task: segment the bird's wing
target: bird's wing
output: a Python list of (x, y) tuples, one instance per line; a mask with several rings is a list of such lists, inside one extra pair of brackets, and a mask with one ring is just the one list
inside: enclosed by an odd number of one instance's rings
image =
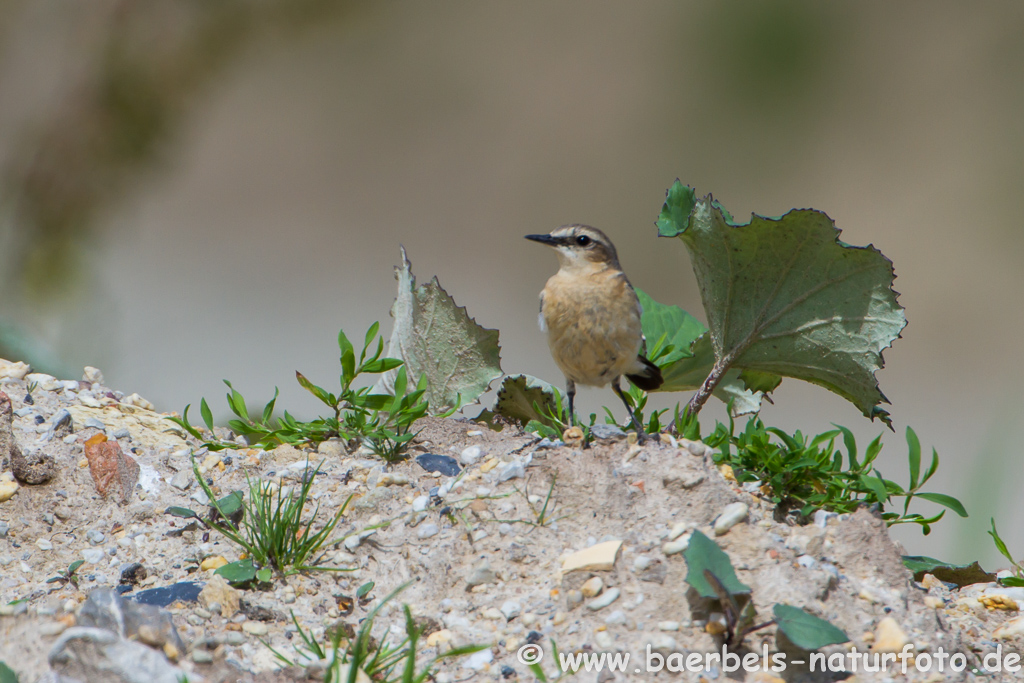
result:
[(542, 332), (547, 332), (547, 327), (545, 319), (543, 314), (544, 296), (542, 291), (539, 296), (540, 300), (540, 304), (538, 318), (538, 323), (539, 327)]

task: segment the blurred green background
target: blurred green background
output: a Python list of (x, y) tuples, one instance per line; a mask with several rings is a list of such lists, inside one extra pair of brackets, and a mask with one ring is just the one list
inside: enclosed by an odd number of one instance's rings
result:
[[(347, 3), (324, 0), (93, 1), (5, 0), (0, 9), (0, 355), (77, 378), (86, 363), (103, 368), (110, 386), (140, 393), (168, 412), (206, 395), (218, 408), (226, 377), (254, 403), (282, 387), (280, 404), (311, 415), (315, 406), (293, 381), (295, 369), (324, 384), (337, 374), (335, 336), (340, 326), (356, 338), (376, 319), (388, 330), (399, 244), (405, 244), (421, 281), (433, 275), (483, 325), (501, 330), (503, 368), (562, 382), (536, 324), (537, 294), (557, 266), (553, 255), (521, 238), (571, 221), (593, 224), (611, 235), (634, 284), (704, 318), (683, 244), (656, 238), (653, 224), (667, 188), (676, 177), (721, 200), (737, 217), (811, 207), (829, 212), (850, 244), (873, 243), (894, 261), (909, 324), (879, 376), (897, 426), (879, 460), (885, 476), (906, 482), (905, 428), (909, 423), (944, 459), (931, 489), (961, 497), (972, 517), (944, 519), (927, 539), (914, 528), (893, 530), (908, 552), (1002, 567), (984, 530), (994, 515), (1011, 550), (1024, 556), (1021, 365), (1024, 240), (1024, 5), (1018, 2), (515, 2)], [(761, 415), (780, 427), (818, 432), (835, 422), (850, 426), (865, 442), (880, 431), (841, 398), (789, 379)], [(618, 404), (610, 392), (582, 391), (583, 412)], [(724, 415), (720, 404), (711, 404), (705, 421)]]

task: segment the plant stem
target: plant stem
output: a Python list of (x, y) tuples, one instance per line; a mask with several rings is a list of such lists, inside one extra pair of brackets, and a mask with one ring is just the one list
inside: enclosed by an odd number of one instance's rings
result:
[(729, 354), (715, 363), (711, 372), (705, 380), (699, 390), (692, 397), (688, 405), (688, 411), (691, 416), (696, 416), (713, 392), (731, 366), (733, 359), (733, 354)]

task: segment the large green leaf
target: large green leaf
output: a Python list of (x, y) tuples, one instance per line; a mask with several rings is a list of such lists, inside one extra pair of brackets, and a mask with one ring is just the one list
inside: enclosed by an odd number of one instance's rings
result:
[(557, 414), (559, 390), (550, 384), (533, 376), (523, 374), (515, 376), (506, 376), (499, 389), (493, 410), (484, 410), (477, 419), (488, 423), (493, 427), (500, 426), (493, 420), (496, 414), (525, 426), (534, 420), (549, 426), (553, 426), (548, 414)]
[(977, 561), (967, 565), (958, 565), (925, 556), (902, 556), (903, 564), (912, 572), (916, 581), (922, 580), (925, 574), (931, 574), (942, 581), (960, 586), (970, 585), (976, 583), (986, 583), (996, 581), (996, 575), (983, 570)]
[(849, 638), (843, 631), (827, 621), (812, 615), (800, 608), (779, 603), (774, 606), (773, 612), (777, 626), (793, 644), (804, 650), (811, 651), (830, 645), (848, 642)]
[[(643, 310), (641, 321), (643, 332), (646, 339), (648, 357), (660, 367), (665, 382), (657, 391), (666, 392), (686, 391), (698, 389), (712, 370), (715, 360), (706, 327), (698, 320), (678, 306), (661, 304), (639, 289), (635, 289)], [(760, 409), (761, 395), (747, 389), (738, 370), (730, 370), (713, 394), (725, 403), (732, 402), (732, 410), (735, 415), (755, 413)]]
[(894, 276), (892, 263), (873, 246), (854, 247), (839, 241), (840, 232), (826, 214), (812, 209), (794, 209), (778, 219), (753, 215), (747, 224), (738, 224), (710, 195), (697, 199), (694, 190), (677, 181), (669, 191), (657, 225), (661, 236), (681, 238), (690, 253), (710, 328), (710, 342), (716, 361), (730, 368), (756, 371), (801, 379), (823, 386), (853, 402), (866, 416), (887, 421), (888, 413), (877, 406), (886, 401), (873, 374), (883, 365), (882, 351), (893, 343), (907, 322), (892, 287)]
[(5, 662), (0, 661), (0, 683), (18, 683), (19, 679), (15, 672), (7, 666)]
[(713, 574), (724, 589), (733, 595), (750, 593), (752, 589), (738, 580), (728, 555), (714, 541), (698, 530), (694, 530), (692, 534), (687, 548), (683, 553), (688, 569), (685, 581), (698, 592), (702, 598), (718, 598), (718, 593), (704, 575), (705, 570)]
[[(391, 313), (394, 319), (394, 326), (387, 350), (388, 357), (404, 360), (410, 379), (426, 375), (427, 381), (426, 397), (431, 414), (442, 414), (456, 407), (474, 402), (482, 394), (487, 391), (492, 381), (502, 376), (497, 330), (484, 329), (469, 317), (464, 307), (458, 307), (436, 279), (418, 288), (405, 249), (401, 248), (402, 264), (396, 268), (398, 291)], [(377, 392), (393, 393), (397, 370), (391, 370), (382, 377), (376, 388)]]

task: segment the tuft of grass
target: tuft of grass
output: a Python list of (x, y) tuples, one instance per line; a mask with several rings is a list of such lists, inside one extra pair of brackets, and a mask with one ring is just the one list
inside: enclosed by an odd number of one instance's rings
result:
[(372, 634), (375, 619), (379, 611), (410, 584), (406, 583), (400, 586), (380, 601), (362, 621), (358, 632), (342, 646), (344, 636), (340, 629), (335, 630), (329, 643), (320, 643), (301, 627), (293, 612), (292, 619), (302, 643), (296, 649), (302, 659), (293, 660), (262, 641), (283, 664), (293, 667), (309, 666), (314, 662), (327, 662), (323, 683), (355, 683), (360, 671), (377, 683), (422, 683), (433, 678), (437, 663), (442, 660), (468, 655), (486, 648), (486, 645), (474, 645), (451, 649), (424, 662), (416, 661), (422, 630), (415, 622), (407, 605), (403, 605), (405, 636), (399, 643), (389, 643), (386, 638), (375, 644)]
[[(248, 496), (241, 500), (238, 492), (218, 501), (199, 469), (194, 457), (192, 463), (194, 474), (217, 514), (206, 520), (200, 520), (210, 528), (216, 530), (245, 551), (249, 562), (284, 574), (310, 570), (341, 571), (340, 569), (316, 565), (321, 548), (327, 543), (353, 496), (348, 497), (335, 514), (316, 530), (316, 521), (320, 510), (319, 502), (310, 515), (305, 516), (305, 509), (313, 482), (324, 461), (311, 471), (308, 461), (299, 486), (285, 493), (285, 486), (278, 486), (275, 493), (267, 482), (247, 478)], [(234, 508), (237, 503), (241, 504), (241, 520), (236, 522), (238, 512)]]
[[(881, 434), (871, 442), (860, 460), (855, 438), (850, 430), (842, 426), (812, 437), (803, 435), (799, 430), (791, 435), (779, 429), (768, 427), (757, 417), (750, 419), (742, 432), (736, 434), (734, 421), (730, 418), (728, 427), (718, 423), (714, 432), (703, 439), (705, 443), (721, 451), (715, 455), (715, 463), (730, 465), (739, 483), (760, 482), (762, 494), (774, 503), (782, 515), (794, 514), (803, 521), (819, 509), (840, 513), (852, 512), (861, 505), (878, 505), (888, 525), (908, 523), (918, 524), (924, 534), (930, 533), (930, 527), (944, 516), (946, 509), (931, 517), (909, 512), (911, 501), (918, 498), (937, 503), (965, 518), (968, 514), (959, 500), (947, 495), (922, 491), (922, 487), (936, 472), (940, 460), (934, 448), (930, 466), (921, 473), (921, 448), (916, 434), (909, 426), (906, 433), (910, 482), (906, 489), (891, 480), (884, 478), (874, 463), (882, 448)], [(904, 499), (902, 512), (885, 508), (898, 498)], [(846, 449), (845, 457), (838, 443)]]
[[(212, 451), (253, 445), (270, 449), (282, 444), (315, 445), (332, 438), (342, 438), (354, 445), (363, 444), (388, 463), (402, 460), (415, 434), (411, 429), (414, 422), (426, 414), (428, 405), (424, 398), (426, 379), (422, 376), (415, 386), (411, 386), (402, 360), (383, 357), (383, 338), (379, 336), (379, 323), (374, 323), (366, 333), (362, 350), (357, 361), (354, 347), (342, 330), (338, 336), (341, 371), (339, 392), (334, 394), (311, 382), (300, 371), (295, 374), (300, 385), (328, 407), (331, 414), (306, 422), (298, 420), (286, 411), (274, 421), (278, 389), (257, 418), (250, 414), (244, 397), (226, 379), (228, 407), (236, 417), (228, 422), (228, 427), (246, 443), (216, 437), (212, 412), (204, 397), (200, 400), (200, 413), (209, 436), (189, 422), (188, 412), (192, 405), (187, 405), (181, 417), (167, 417)], [(373, 393), (370, 387), (356, 387), (357, 380), (397, 369), (393, 395)]]

